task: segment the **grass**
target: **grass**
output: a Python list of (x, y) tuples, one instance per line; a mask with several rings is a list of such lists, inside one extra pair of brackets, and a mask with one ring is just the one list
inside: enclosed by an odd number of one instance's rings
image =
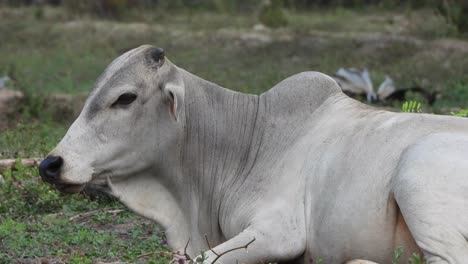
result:
[[(59, 260), (65, 263), (93, 263), (99, 260), (120, 260), (132, 262), (151, 263), (167, 263), (168, 259), (157, 255), (150, 255), (143, 258), (138, 256), (152, 252), (167, 251), (166, 246), (162, 242), (164, 237), (163, 233), (156, 224), (136, 216), (124, 209), (122, 205), (113, 199), (101, 197), (100, 199), (92, 201), (85, 197), (77, 195), (71, 196), (65, 196), (58, 193), (48, 185), (41, 183), (36, 169), (20, 167), (15, 171), (6, 172), (3, 183), (0, 183), (0, 194), (2, 198), (0, 202), (0, 263), (11, 263), (16, 261), (28, 259), (43, 258)], [(69, 218), (83, 212), (87, 212), (96, 210), (96, 214), (76, 221)], [(109, 209), (123, 209), (121, 213), (114, 215), (108, 213)]]
[(64, 124), (49, 122), (44, 122), (33, 121), (25, 123), (18, 123), (18, 125), (13, 128), (0, 133), (0, 158), (10, 158), (33, 157), (43, 157), (54, 147), (65, 133), (66, 129), (66, 125)]
[[(333, 73), (340, 67), (368, 67), (377, 85), (388, 73), (400, 87), (418, 85), (440, 92), (440, 97), (432, 108), (427, 107), (422, 100), (411, 95), (407, 99), (422, 102), (425, 112), (467, 114), (458, 110), (468, 107), (468, 56), (462, 50), (467, 44), (461, 40), (444, 39), (453, 36), (453, 27), (427, 10), (414, 11), (352, 10), (313, 10), (306, 13), (299, 10), (287, 10), (288, 26), (274, 30), (260, 31), (252, 30), (258, 22), (254, 15), (234, 15), (200, 12), (130, 12), (123, 21), (101, 20), (93, 18), (72, 16), (56, 8), (45, 8), (39, 12), (36, 8), (0, 9), (0, 30), (9, 40), (0, 42), (0, 75), (7, 74), (17, 78), (14, 88), (24, 91), (27, 96), (27, 104), (21, 107), (16, 126), (0, 132), (0, 158), (43, 157), (60, 141), (72, 119), (56, 118), (45, 102), (52, 93), (78, 94), (87, 93), (109, 62), (128, 49), (147, 43), (165, 48), (168, 58), (177, 65), (204, 78), (234, 90), (257, 94), (265, 91), (284, 78), (302, 71), (312, 70)], [(57, 260), (67, 263), (93, 263), (99, 261), (122, 261), (148, 263), (167, 263), (167, 258), (156, 254), (138, 258), (143, 254), (165, 250), (162, 231), (154, 224), (127, 211), (114, 215), (107, 213), (109, 209), (123, 209), (122, 204), (103, 196), (94, 201), (80, 195), (64, 196), (40, 181), (37, 170), (17, 166), (17, 170), (4, 173), (0, 187), (0, 264), (39, 258)], [(69, 219), (73, 216), (91, 210), (99, 213), (77, 221)], [(454, 48), (443, 47), (439, 41), (449, 41)], [(394, 107), (401, 110), (402, 103), (397, 103)], [(117, 227), (123, 231), (116, 232)]]

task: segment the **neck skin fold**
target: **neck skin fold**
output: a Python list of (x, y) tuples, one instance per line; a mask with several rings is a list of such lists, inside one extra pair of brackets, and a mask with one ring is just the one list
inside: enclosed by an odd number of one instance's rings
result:
[(225, 89), (184, 71), (185, 107), (185, 131), (182, 154), (183, 181), (184, 185), (180, 186), (184, 194), (188, 194), (183, 204), (190, 205), (186, 208), (190, 214), (190, 226), (198, 228), (192, 231), (192, 243), (206, 246), (204, 235), (206, 234), (211, 244), (216, 245), (225, 240), (220, 227), (220, 209), (224, 200), (223, 197), (245, 181), (249, 167), (253, 166), (251, 154), (256, 152), (253, 142), (254, 134), (259, 132), (256, 126), (259, 108), (259, 96), (243, 94)]

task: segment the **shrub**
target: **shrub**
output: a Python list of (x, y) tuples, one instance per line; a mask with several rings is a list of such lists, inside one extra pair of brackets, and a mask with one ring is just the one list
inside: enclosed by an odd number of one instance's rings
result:
[(219, 12), (228, 13), (233, 13), (250, 12), (254, 11), (258, 8), (259, 4), (262, 1), (254, 0), (242, 0), (238, 1), (232, 0), (211, 0), (212, 5), (215, 10)]
[(270, 1), (265, 1), (261, 9), (259, 14), (259, 18), (260, 22), (269, 27), (274, 28), (285, 26), (289, 23), (288, 22), (283, 9), (281, 0), (268, 0)]
[(103, 17), (114, 18), (121, 18), (124, 12), (129, 5), (130, 0), (82, 0), (78, 1), (72, 0), (64, 0), (64, 6), (71, 14), (90, 15)]
[(437, 2), (437, 8), (440, 13), (445, 17), (447, 21), (455, 26), (460, 33), (468, 33), (468, 1), (464, 0), (441, 0)]
[(468, 117), (468, 109), (462, 109), (457, 112), (451, 112), (452, 117), (453, 116), (460, 117)]

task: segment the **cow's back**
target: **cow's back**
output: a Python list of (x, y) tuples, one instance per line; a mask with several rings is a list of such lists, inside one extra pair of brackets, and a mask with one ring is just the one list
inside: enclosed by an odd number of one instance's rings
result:
[(430, 134), (445, 132), (468, 133), (468, 120), (444, 116), (394, 113), (374, 109), (355, 102), (344, 100), (342, 104), (335, 104), (324, 110), (323, 117), (314, 124), (307, 138), (299, 145), (304, 146), (307, 159), (304, 170), (307, 174), (306, 209), (307, 222), (311, 257), (323, 257), (326, 263), (336, 263), (342, 260), (374, 255), (373, 261), (387, 263), (394, 249), (398, 246), (404, 246), (409, 252), (418, 250), (408, 230), (393, 196), (392, 178), (395, 174), (401, 155), (405, 149)]

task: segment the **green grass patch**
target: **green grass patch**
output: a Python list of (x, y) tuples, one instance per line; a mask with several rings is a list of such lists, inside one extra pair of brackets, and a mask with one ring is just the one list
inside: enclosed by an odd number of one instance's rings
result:
[[(156, 224), (130, 213), (119, 203), (112, 199), (104, 197), (96, 200), (90, 200), (82, 195), (62, 195), (54, 189), (40, 180), (37, 169), (25, 168), (17, 165), (17, 170), (6, 172), (0, 185), (0, 249), (0, 263), (9, 263), (17, 259), (28, 259), (41, 258), (58, 259), (66, 263), (93, 263), (97, 260), (122, 260), (131, 262), (152, 263), (167, 263), (168, 259), (158, 254), (150, 255), (142, 258), (138, 257), (148, 253), (168, 250), (166, 246), (162, 243), (164, 235)], [(77, 221), (71, 220), (71, 216), (90, 211), (97, 211), (92, 216), (86, 217)], [(116, 215), (108, 213), (110, 209), (121, 209), (124, 211)], [(120, 228), (120, 232), (115, 231)]]
[[(121, 215), (106, 218), (104, 224), (91, 218), (91, 223), (79, 223), (68, 220), (67, 217), (51, 215), (39, 216), (21, 220), (7, 219), (0, 222), (0, 263), (6, 263), (13, 262), (19, 255), (23, 259), (46, 258), (59, 259), (66, 263), (94, 263), (98, 260), (112, 261), (119, 260), (144, 263), (168, 263), (168, 258), (159, 256), (158, 251), (167, 251), (166, 246), (162, 243), (163, 235), (157, 226), (139, 223), (137, 218), (130, 213), (126, 212)], [(114, 226), (125, 227), (125, 234), (115, 232)], [(143, 258), (139, 256), (153, 252), (157, 254)]]
[(65, 134), (67, 128), (67, 124), (62, 124), (45, 121), (34, 121), (33, 120), (26, 122), (20, 122), (14, 127), (0, 133), (0, 150), (1, 158), (37, 157), (42, 157), (52, 150), (59, 141)]

